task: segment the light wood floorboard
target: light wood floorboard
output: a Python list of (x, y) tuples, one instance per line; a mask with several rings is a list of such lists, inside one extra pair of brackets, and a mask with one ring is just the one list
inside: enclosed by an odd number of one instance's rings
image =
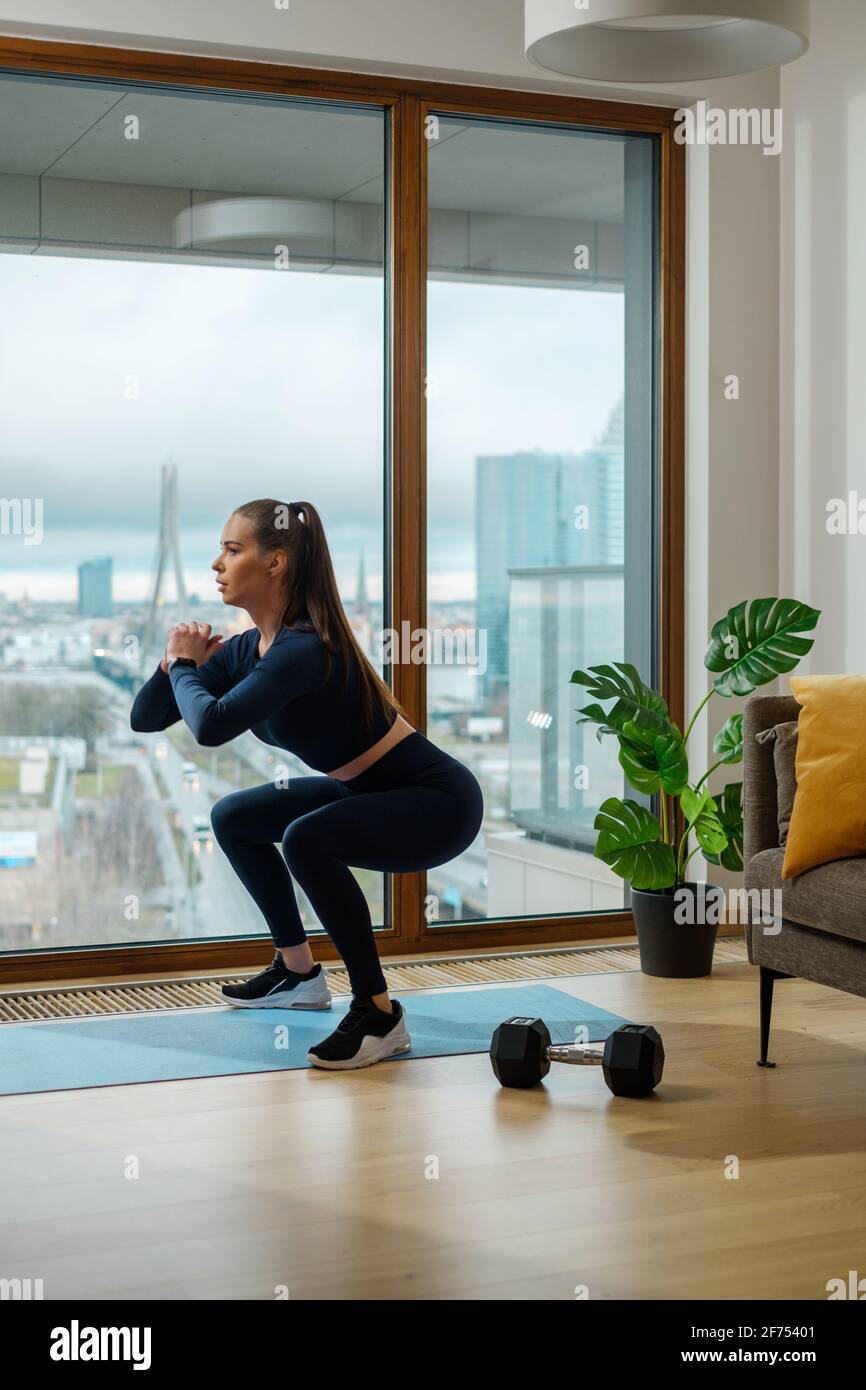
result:
[[(271, 1299), (283, 1284), (292, 1299), (568, 1300), (585, 1284), (592, 1299), (824, 1299), (828, 1279), (866, 1270), (866, 1001), (804, 981), (778, 982), (771, 1049), (776, 1071), (757, 1068), (757, 971), (747, 964), (718, 966), (706, 981), (665, 981), (631, 972), (555, 980), (556, 987), (661, 1030), (668, 1060), (657, 1096), (640, 1102), (613, 1098), (596, 1068), (554, 1066), (542, 1086), (531, 1092), (504, 1091), (495, 1083), (486, 1054), (396, 1061), (353, 1073), (333, 1074), (313, 1069), (4, 1098), (0, 1103), (0, 1277), (43, 1278), (45, 1299)], [(132, 1158), (141, 1166), (138, 1178), (124, 1176)], [(413, 994), (404, 994), (410, 1029)], [(739, 1177), (725, 1176), (736, 1159)]]

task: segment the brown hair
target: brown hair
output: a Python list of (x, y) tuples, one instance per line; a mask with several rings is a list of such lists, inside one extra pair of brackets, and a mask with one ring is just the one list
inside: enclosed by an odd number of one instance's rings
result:
[(256, 543), (267, 553), (282, 549), (288, 556), (285, 584), (285, 606), (282, 616), (283, 625), (291, 626), (308, 615), (327, 652), (326, 686), (331, 674), (333, 653), (339, 652), (343, 660), (345, 690), (353, 662), (357, 670), (361, 711), (367, 731), (372, 729), (374, 709), (384, 716), (393, 711), (406, 717), (405, 711), (362, 650), (348, 621), (340, 599), (327, 540), (319, 513), (310, 502), (281, 503), (273, 499), (255, 499), (236, 508), (235, 513), (251, 520)]

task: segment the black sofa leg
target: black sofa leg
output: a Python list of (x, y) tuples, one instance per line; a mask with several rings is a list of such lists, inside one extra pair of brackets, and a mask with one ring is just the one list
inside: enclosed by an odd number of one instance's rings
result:
[(776, 1063), (767, 1060), (774, 984), (776, 979), (786, 979), (791, 977), (768, 967), (760, 966), (760, 1013), (761, 1057), (757, 1065), (774, 1069)]

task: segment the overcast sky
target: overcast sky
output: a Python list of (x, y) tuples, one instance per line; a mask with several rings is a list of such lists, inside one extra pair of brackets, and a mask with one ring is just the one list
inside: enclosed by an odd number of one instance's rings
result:
[[(45, 543), (25, 556), (29, 568), (69, 528), (105, 529), (106, 546), (123, 531), (155, 531), (160, 465), (170, 457), (179, 467), (181, 524), (215, 534), (234, 506), (255, 496), (313, 500), (329, 523), (378, 527), (381, 518), (382, 284), (377, 278), (41, 256), (0, 255), (0, 495), (44, 498)], [(472, 525), (475, 458), (480, 454), (533, 449), (578, 452), (596, 440), (622, 391), (623, 345), (622, 299), (620, 295), (433, 282), (429, 294), (429, 372), (437, 392), (428, 402), (430, 532)], [(0, 556), (0, 570), (16, 567), (21, 556)]]

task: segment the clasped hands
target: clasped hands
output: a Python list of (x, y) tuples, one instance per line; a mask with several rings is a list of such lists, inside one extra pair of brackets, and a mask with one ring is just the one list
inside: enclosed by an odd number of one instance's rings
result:
[(169, 659), (176, 657), (182, 657), (194, 660), (197, 666), (202, 665), (222, 644), (222, 634), (212, 634), (211, 624), (192, 621), (176, 625), (170, 629), (164, 657), (160, 664), (163, 672), (167, 672)]

